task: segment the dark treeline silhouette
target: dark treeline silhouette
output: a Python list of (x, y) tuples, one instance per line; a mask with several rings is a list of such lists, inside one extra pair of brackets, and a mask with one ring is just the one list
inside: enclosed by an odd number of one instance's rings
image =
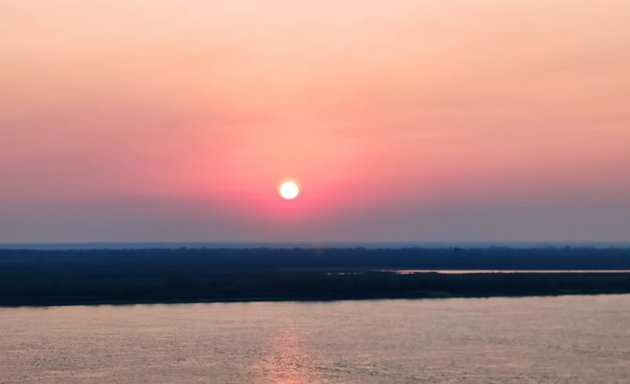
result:
[[(50, 250), (0, 250), (0, 305), (36, 305), (259, 300), (315, 300), (389, 298), (508, 296), (521, 295), (551, 295), (577, 293), (630, 293), (630, 273), (562, 273), (561, 270), (630, 270), (630, 249), (559, 248), (531, 249), (490, 248), (480, 249), (261, 249)], [(404, 275), (382, 271), (397, 269), (560, 270), (556, 273), (461, 274), (457, 275), (427, 273)]]
[(0, 270), (5, 271), (30, 271), (50, 272), (60, 270), (66, 272), (137, 272), (148, 273), (179, 272), (183, 273), (194, 272), (216, 273), (229, 272), (261, 272), (295, 270), (308, 271), (317, 270), (354, 272), (359, 271), (393, 269), (476, 269), (535, 270), (630, 269), (630, 249), (622, 248), (599, 249), (595, 248), (567, 248), (524, 249), (500, 248), (466, 249), (455, 248), (445, 249), (423, 249), (419, 248), (393, 249), (334, 248), (326, 249), (275, 249), (269, 248), (247, 249), (158, 249), (108, 250), (0, 250)]

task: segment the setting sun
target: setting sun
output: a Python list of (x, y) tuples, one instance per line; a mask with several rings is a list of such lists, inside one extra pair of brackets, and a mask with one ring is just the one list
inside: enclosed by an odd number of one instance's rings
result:
[(0, 352), (0, 384), (189, 382), (266, 384), (455, 382), (562, 383), (630, 383), (630, 0), (398, 0), (382, 1), (244, 0), (222, 1), (140, 0), (130, 1), (0, 0)]
[(300, 191), (300, 189), (297, 183), (293, 181), (284, 181), (280, 186), (278, 190), (278, 191), (280, 195), (283, 199), (290, 200), (294, 199), (299, 195)]

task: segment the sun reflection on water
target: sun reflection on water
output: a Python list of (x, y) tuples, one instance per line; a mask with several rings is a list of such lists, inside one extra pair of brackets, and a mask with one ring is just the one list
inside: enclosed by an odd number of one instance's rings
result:
[(303, 337), (294, 329), (284, 329), (272, 338), (269, 349), (262, 360), (262, 370), (267, 383), (286, 384), (312, 384), (320, 382), (313, 366), (314, 360)]

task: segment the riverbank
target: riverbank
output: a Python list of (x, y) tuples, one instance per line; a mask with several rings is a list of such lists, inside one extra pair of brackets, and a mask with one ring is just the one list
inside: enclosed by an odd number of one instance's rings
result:
[(404, 298), (522, 296), (630, 293), (630, 249), (558, 248), (528, 249), (495, 248), (479, 249), (361, 249), (279, 249), (261, 248), (257, 249), (153, 249), (131, 250), (0, 250), (0, 306), (26, 306), (252, 301), (312, 301)]
[(35, 275), (31, 274), (5, 275), (0, 283), (0, 306), (45, 306), (68, 305), (212, 302), (257, 301), (321, 301), (338, 300), (438, 298), (462, 297), (529, 296), (608, 294), (630, 293), (630, 273), (488, 273), (452, 274), (424, 273), (404, 274), (385, 272), (338, 274), (303, 272), (220, 274), (197, 274), (181, 275), (165, 274), (87, 275), (81, 276), (61, 274)]

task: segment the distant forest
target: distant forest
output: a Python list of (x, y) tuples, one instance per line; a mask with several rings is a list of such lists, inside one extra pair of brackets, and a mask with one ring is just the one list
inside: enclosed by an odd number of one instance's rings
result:
[[(630, 249), (562, 248), (524, 249), (501, 248), (469, 249), (452, 248), (446, 249), (358, 249), (282, 249), (260, 248), (256, 249), (146, 249), (124, 250), (0, 250), (0, 305), (40, 305), (217, 301), (280, 300), (314, 300), (441, 297), (461, 297), (611, 293), (630, 293), (630, 273), (562, 273), (563, 270), (630, 270)], [(558, 273), (471, 274), (455, 275), (428, 273), (402, 275), (387, 271), (404, 269), (440, 270), (558, 270)]]
[(205, 273), (283, 271), (311, 271), (316, 270), (352, 272), (397, 269), (493, 270), (497, 269), (514, 270), (592, 270), (630, 269), (630, 248), (568, 248), (516, 249), (498, 248), (468, 249), (456, 248), (434, 249), (411, 248), (401, 249), (384, 249), (342, 248), (310, 249), (306, 248), (284, 249), (265, 248), (251, 249), (157, 249), (111, 250), (0, 250), (0, 273), (11, 272), (43, 272), (88, 273), (92, 272), (109, 273), (161, 273), (165, 272), (178, 273), (201, 272)]

